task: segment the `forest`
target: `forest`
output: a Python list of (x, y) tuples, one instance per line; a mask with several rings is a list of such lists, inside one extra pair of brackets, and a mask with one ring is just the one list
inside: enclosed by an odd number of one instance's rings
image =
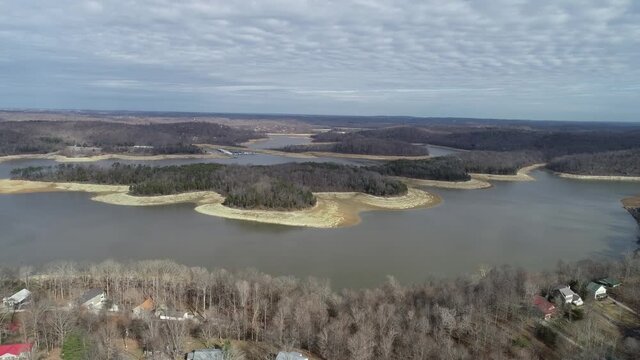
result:
[[(276, 351), (297, 349), (327, 360), (466, 359), (635, 359), (640, 349), (640, 340), (630, 328), (619, 327), (614, 333), (602, 331), (601, 314), (594, 310), (577, 311), (569, 305), (558, 304), (557, 319), (545, 327), (531, 304), (535, 295), (547, 296), (557, 284), (569, 284), (587, 300), (586, 308), (598, 308), (586, 295), (585, 286), (591, 279), (609, 276), (622, 280), (623, 285), (610, 293), (634, 311), (640, 311), (640, 258), (625, 255), (620, 261), (561, 263), (541, 274), (507, 266), (486, 269), (475, 275), (448, 279), (426, 279), (422, 284), (404, 285), (391, 278), (376, 288), (334, 290), (327, 281), (313, 278), (302, 280), (291, 277), (275, 277), (252, 270), (238, 272), (181, 265), (168, 260), (154, 260), (120, 263), (109, 260), (96, 264), (61, 261), (38, 267), (0, 268), (0, 296), (7, 296), (23, 288), (33, 291), (33, 300), (21, 313), (0, 312), (0, 343), (31, 341), (36, 349), (36, 358), (64, 349), (64, 360), (96, 360), (141, 358), (143, 350), (157, 358), (180, 359), (193, 348), (224, 347), (229, 360), (274, 360)], [(117, 304), (119, 310), (94, 312), (79, 309), (76, 300), (85, 289), (101, 288), (107, 296), (107, 308)], [(155, 309), (168, 309), (195, 315), (191, 321), (162, 320), (153, 314)], [(145, 316), (135, 316), (131, 309), (151, 298), (153, 306)], [(560, 336), (554, 322), (561, 324), (564, 332), (570, 331), (576, 347)]]
[(631, 149), (640, 146), (640, 130), (633, 128), (629, 129), (622, 127), (596, 128), (592, 130), (575, 130), (564, 128), (535, 128), (504, 126), (462, 126), (455, 123), (449, 126), (441, 125), (434, 127), (399, 126), (352, 132), (342, 132), (332, 131), (315, 135), (313, 140), (319, 142), (338, 141), (355, 135), (368, 138), (383, 139), (391, 139), (408, 143), (419, 143), (437, 145), (469, 150), (480, 150), (501, 152), (510, 151), (529, 151), (540, 152), (546, 160), (565, 155)]
[(613, 176), (640, 176), (640, 148), (630, 150), (616, 151), (591, 154), (579, 154), (560, 157), (553, 160), (547, 164), (547, 168), (553, 171), (581, 175), (593, 175), (598, 176), (602, 175)]
[(447, 181), (465, 181), (470, 180), (470, 176), (465, 168), (465, 165), (460, 158), (453, 156), (445, 156), (419, 160), (399, 160), (387, 162), (381, 165), (371, 166), (367, 169), (375, 171), (384, 175), (397, 176), (420, 179)]
[(469, 151), (457, 153), (449, 156), (457, 157), (461, 160), (466, 171), (472, 173), (478, 173), (502, 175), (514, 175), (523, 167), (539, 163), (544, 162), (544, 157), (542, 153), (535, 151), (511, 151), (507, 152), (487, 151)]
[(226, 196), (224, 204), (233, 207), (248, 209), (264, 209), (285, 210), (300, 209), (314, 206), (316, 199), (311, 192), (360, 192), (377, 196), (395, 196), (405, 194), (407, 190), (406, 185), (399, 181), (387, 178), (376, 172), (359, 167), (329, 163), (293, 163), (265, 166), (254, 166), (207, 164), (195, 164), (176, 166), (153, 167), (142, 165), (128, 165), (116, 163), (109, 167), (64, 164), (53, 167), (31, 167), (14, 169), (11, 174), (14, 179), (57, 182), (74, 182), (100, 184), (129, 185), (131, 194), (141, 196), (167, 195), (193, 191), (211, 190)]
[(412, 144), (402, 141), (390, 139), (378, 139), (368, 138), (357, 135), (353, 135), (341, 138), (338, 142), (327, 144), (295, 145), (286, 146), (280, 150), (290, 152), (306, 152), (310, 151), (329, 152), (348, 154), (374, 155), (395, 156), (421, 156), (428, 155), (428, 151), (426, 147)]
[[(236, 145), (249, 140), (263, 137), (266, 135), (254, 131), (234, 128), (214, 123), (196, 122), (141, 124), (127, 124), (114, 122), (86, 121), (0, 121), (0, 156), (33, 153), (47, 153), (65, 150), (68, 146), (85, 147), (98, 147), (105, 153), (144, 152), (152, 154), (183, 153), (198, 153), (203, 152), (193, 144), (205, 144)], [(132, 148), (136, 146), (149, 147), (142, 150)]]

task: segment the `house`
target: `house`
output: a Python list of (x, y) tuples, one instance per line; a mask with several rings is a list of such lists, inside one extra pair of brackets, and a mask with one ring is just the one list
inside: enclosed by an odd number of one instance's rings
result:
[(102, 310), (106, 302), (106, 295), (103, 289), (98, 288), (94, 288), (85, 292), (78, 300), (79, 306), (85, 308), (88, 310), (96, 312)]
[(17, 344), (12, 344), (0, 345), (0, 360), (22, 360), (31, 359), (32, 344), (26, 343), (21, 343)]
[(224, 360), (224, 354), (222, 350), (218, 349), (201, 349), (199, 350), (194, 350), (186, 354), (185, 357), (186, 360)]
[(621, 282), (613, 278), (611, 278), (607, 277), (596, 281), (596, 283), (602, 284), (608, 288), (615, 288), (621, 285)]
[(571, 290), (570, 286), (565, 286), (557, 289), (556, 297), (566, 304), (573, 304), (577, 306), (583, 305), (583, 302), (580, 296)]
[(556, 313), (556, 307), (544, 297), (537, 295), (534, 298), (533, 303), (536, 308), (543, 316), (544, 320), (550, 320), (552, 316)]
[(139, 319), (146, 318), (150, 317), (153, 312), (155, 308), (155, 304), (152, 298), (147, 298), (143, 303), (137, 306), (132, 310), (133, 314), (133, 318)]
[(593, 282), (590, 282), (587, 286), (586, 288), (590, 295), (591, 295), (595, 298), (593, 299), (599, 300), (607, 297), (607, 294), (605, 286), (601, 284)]
[(305, 356), (300, 353), (296, 352), (279, 352), (277, 355), (276, 360), (308, 360), (308, 357)]
[(3, 298), (3, 305), (8, 309), (16, 310), (27, 304), (30, 300), (31, 296), (31, 292), (27, 289), (23, 289), (9, 297)]
[(171, 310), (166, 308), (165, 306), (160, 306), (155, 312), (156, 317), (162, 320), (178, 321), (191, 320), (196, 318), (192, 313), (175, 310)]

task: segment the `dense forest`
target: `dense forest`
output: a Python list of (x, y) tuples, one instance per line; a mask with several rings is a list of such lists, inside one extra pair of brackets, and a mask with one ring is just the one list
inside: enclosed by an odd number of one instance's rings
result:
[(466, 171), (472, 173), (478, 173), (502, 175), (515, 175), (517, 171), (523, 167), (543, 162), (544, 160), (542, 153), (533, 151), (517, 151), (507, 152), (485, 151), (468, 151), (466, 152), (461, 152), (451, 156), (457, 157), (461, 160)]
[(349, 154), (376, 155), (393, 156), (419, 156), (428, 155), (428, 151), (426, 147), (412, 144), (403, 141), (388, 139), (376, 139), (353, 135), (341, 139), (337, 142), (328, 144), (294, 145), (285, 146), (282, 150), (289, 152), (303, 152), (312, 151), (331, 152)]
[[(131, 354), (153, 353), (154, 358), (178, 359), (195, 348), (223, 346), (230, 360), (273, 360), (276, 352), (283, 349), (300, 349), (327, 360), (464, 359), (637, 359), (640, 341), (634, 326), (621, 324), (611, 330), (599, 307), (586, 294), (585, 286), (590, 280), (609, 276), (621, 279), (624, 284), (609, 294), (636, 311), (640, 311), (640, 259), (629, 256), (614, 262), (585, 261), (573, 264), (560, 263), (542, 274), (509, 267), (487, 269), (475, 276), (446, 279), (427, 279), (421, 284), (404, 286), (392, 278), (375, 288), (335, 292), (327, 281), (312, 279), (301, 281), (292, 277), (273, 277), (253, 270), (236, 273), (180, 265), (164, 259), (124, 263), (106, 261), (99, 264), (55, 263), (39, 267), (0, 268), (0, 296), (7, 296), (23, 288), (33, 291), (32, 303), (19, 313), (0, 312), (0, 342), (33, 342), (38, 356), (61, 349), (78, 355), (74, 359), (110, 360), (130, 359)], [(558, 284), (568, 284), (585, 298), (584, 310), (559, 303), (555, 320), (544, 322), (531, 304), (535, 295), (548, 296)], [(103, 289), (107, 298), (107, 307), (118, 304), (118, 311), (94, 313), (79, 309), (76, 300), (85, 290), (91, 288)], [(160, 308), (195, 314), (193, 321), (160, 320), (152, 311)], [(153, 307), (143, 316), (133, 317), (132, 309), (150, 297)]]
[(447, 156), (421, 160), (399, 160), (387, 162), (381, 165), (367, 167), (369, 169), (378, 172), (384, 175), (397, 176), (421, 179), (445, 181), (466, 181), (470, 179), (470, 176), (465, 168), (464, 163), (458, 158), (454, 156)]
[[(565, 156), (557, 158), (547, 164), (547, 168), (557, 172), (581, 175), (594, 175), (623, 176), (640, 176), (640, 148), (630, 150), (618, 151), (589, 154), (582, 154)], [(636, 145), (640, 146), (640, 143)]]
[(143, 152), (154, 154), (179, 153), (197, 153), (203, 151), (192, 145), (204, 143), (210, 144), (233, 145), (253, 139), (264, 137), (264, 134), (213, 123), (191, 122), (138, 125), (111, 122), (89, 121), (22, 121), (12, 122), (0, 122), (0, 155), (6, 155), (32, 153), (46, 153), (65, 150), (68, 146), (81, 147), (95, 147), (106, 153)]
[(206, 164), (196, 164), (177, 166), (154, 167), (141, 165), (126, 165), (115, 163), (110, 167), (88, 166), (67, 164), (54, 167), (33, 167), (13, 169), (12, 178), (42, 181), (129, 185), (131, 194), (140, 196), (165, 195), (194, 191), (212, 190), (226, 196), (225, 205), (249, 209), (299, 209), (312, 206), (316, 203), (312, 192), (360, 192), (377, 196), (394, 196), (406, 193), (407, 187), (402, 182), (387, 178), (376, 172), (359, 167), (326, 163), (293, 163), (265, 166), (253, 166)]
[(640, 131), (636, 128), (627, 129), (614, 127), (594, 130), (568, 130), (563, 128), (559, 130), (543, 128), (537, 129), (491, 126), (467, 126), (453, 125), (448, 127), (442, 125), (436, 128), (412, 127), (405, 126), (384, 128), (351, 132), (342, 132), (332, 131), (315, 135), (313, 140), (318, 142), (337, 141), (354, 136), (358, 136), (379, 139), (390, 139), (411, 143), (420, 143), (452, 147), (469, 150), (506, 151), (533, 151), (542, 153), (547, 160), (556, 157), (570, 154), (591, 153), (636, 148), (640, 143)]

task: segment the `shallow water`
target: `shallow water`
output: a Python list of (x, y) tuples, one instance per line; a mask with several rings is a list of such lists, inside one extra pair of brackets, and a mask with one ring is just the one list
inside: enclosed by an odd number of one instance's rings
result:
[[(534, 171), (535, 182), (496, 182), (493, 188), (482, 190), (431, 190), (444, 198), (443, 204), (431, 209), (362, 213), (363, 222), (356, 226), (331, 230), (296, 228), (222, 219), (196, 213), (190, 204), (155, 207), (127, 207), (92, 202), (88, 193), (43, 193), (0, 196), (0, 263), (4, 265), (38, 264), (55, 260), (100, 261), (109, 258), (120, 260), (157, 258), (169, 258), (185, 264), (238, 270), (250, 267), (275, 275), (316, 276), (330, 279), (336, 288), (370, 286), (382, 282), (388, 274), (404, 282), (420, 282), (432, 276), (449, 276), (475, 272), (481, 267), (509, 264), (537, 270), (555, 266), (558, 260), (570, 261), (593, 257), (617, 257), (635, 248), (638, 228), (634, 220), (620, 205), (620, 198), (640, 193), (639, 183), (591, 182), (563, 179), (542, 171)], [(21, 161), (0, 164), (0, 177), (6, 177), (12, 167), (54, 163), (45, 161)], [(275, 157), (283, 162), (292, 160)]]

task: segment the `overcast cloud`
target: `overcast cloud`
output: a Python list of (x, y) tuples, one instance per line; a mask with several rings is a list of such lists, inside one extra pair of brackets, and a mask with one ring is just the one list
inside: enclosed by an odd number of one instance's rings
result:
[(640, 121), (640, 1), (617, 0), (405, 1), (359, 0), (355, 1), (301, 0), (236, 1), (172, 0), (52, 1), (0, 0), (0, 107), (61, 108), (337, 114), (371, 114), (589, 120)]

